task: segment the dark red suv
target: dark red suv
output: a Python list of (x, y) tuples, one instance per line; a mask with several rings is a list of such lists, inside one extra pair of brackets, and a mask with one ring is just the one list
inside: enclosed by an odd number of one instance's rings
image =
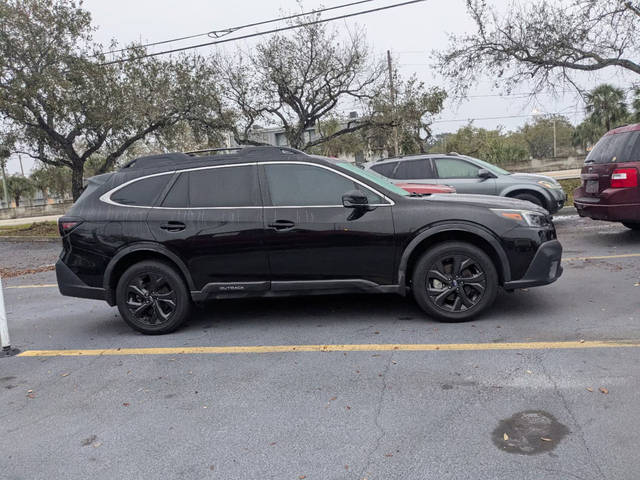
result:
[(640, 188), (638, 179), (640, 168), (640, 124), (635, 124), (618, 128), (610, 131), (601, 138), (586, 158), (584, 166), (581, 172), (582, 186), (574, 191), (574, 204), (580, 216), (594, 219), (621, 222), (629, 228), (640, 231)]

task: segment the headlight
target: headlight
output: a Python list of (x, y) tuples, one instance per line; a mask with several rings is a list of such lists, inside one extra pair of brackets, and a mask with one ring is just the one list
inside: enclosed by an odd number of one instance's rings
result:
[(547, 181), (543, 181), (538, 181), (537, 183), (542, 186), (549, 189), (560, 189), (562, 188), (560, 184), (558, 183), (554, 183)]
[(540, 213), (526, 210), (504, 209), (490, 209), (496, 214), (502, 217), (519, 223), (524, 226), (537, 227), (542, 227), (549, 224), (547, 215)]

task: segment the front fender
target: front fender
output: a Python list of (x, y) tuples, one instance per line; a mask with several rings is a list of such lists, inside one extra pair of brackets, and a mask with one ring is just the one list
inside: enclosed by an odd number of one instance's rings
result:
[(402, 254), (400, 261), (398, 275), (398, 285), (404, 285), (406, 281), (406, 273), (410, 257), (414, 250), (425, 240), (437, 234), (444, 232), (464, 232), (473, 234), (478, 236), (490, 244), (500, 260), (505, 283), (511, 279), (510, 265), (506, 254), (499, 240), (491, 231), (480, 225), (469, 222), (461, 222), (441, 223), (432, 225), (422, 230), (416, 234), (405, 248)]

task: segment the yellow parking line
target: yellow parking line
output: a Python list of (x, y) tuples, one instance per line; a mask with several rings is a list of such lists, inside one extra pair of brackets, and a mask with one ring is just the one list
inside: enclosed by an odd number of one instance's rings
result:
[(636, 257), (640, 257), (640, 253), (632, 253), (630, 254), (624, 254), (614, 255), (602, 256), (580, 257), (570, 257), (561, 259), (564, 261), (580, 261), (591, 260), (608, 259), (627, 258)]
[(7, 289), (18, 289), (37, 288), (47, 288), (58, 287), (58, 285), (56, 284), (36, 284), (34, 285), (24, 285), (8, 286), (4, 288)]
[(93, 349), (47, 350), (28, 350), (17, 355), (21, 357), (96, 356), (162, 355), (232, 354), (296, 353), (309, 352), (367, 352), (390, 351), (477, 351), (500, 350), (531, 350), (607, 348), (640, 347), (640, 340), (635, 341), (577, 341), (541, 342), (483, 343), (440, 344), (371, 344), (297, 345), (251, 346), (188, 347), (147, 348)]

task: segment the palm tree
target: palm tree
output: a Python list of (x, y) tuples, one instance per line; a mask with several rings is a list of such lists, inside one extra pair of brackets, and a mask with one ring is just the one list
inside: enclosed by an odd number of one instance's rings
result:
[(596, 125), (604, 127), (607, 131), (617, 124), (625, 122), (629, 118), (629, 114), (625, 99), (625, 95), (624, 90), (615, 87), (609, 84), (601, 84), (590, 92), (586, 94), (586, 111), (589, 113), (591, 121)]

